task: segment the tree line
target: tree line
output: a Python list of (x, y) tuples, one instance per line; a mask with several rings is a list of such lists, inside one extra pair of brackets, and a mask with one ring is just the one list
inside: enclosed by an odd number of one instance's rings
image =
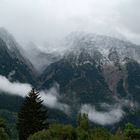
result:
[[(92, 128), (89, 126), (88, 115), (79, 113), (77, 117), (77, 126), (75, 127), (69, 124), (51, 123), (48, 122), (48, 117), (46, 108), (42, 105), (43, 101), (41, 98), (39, 94), (39, 92), (34, 89), (32, 89), (27, 96), (26, 96), (20, 111), (19, 110), (18, 117), (17, 125), (18, 133), (18, 140), (140, 140), (140, 130), (139, 128), (135, 128), (132, 124), (129, 123), (125, 125), (124, 129), (119, 129), (113, 134), (103, 128)], [(3, 120), (0, 119), (0, 140), (10, 140), (11, 138), (11, 133), (6, 124)]]

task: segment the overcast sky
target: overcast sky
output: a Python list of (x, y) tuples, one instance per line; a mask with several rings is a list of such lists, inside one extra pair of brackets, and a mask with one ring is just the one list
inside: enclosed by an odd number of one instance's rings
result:
[(115, 35), (116, 36), (120, 36), (122, 35), (126, 37), (130, 40), (136, 43), (140, 43), (140, 0), (0, 0), (0, 26), (4, 27), (13, 34), (20, 43), (26, 43), (29, 41), (37, 42), (38, 43), (43, 42), (47, 40), (51, 41), (55, 39), (60, 39), (65, 36), (69, 33), (75, 31), (86, 31), (95, 33)]

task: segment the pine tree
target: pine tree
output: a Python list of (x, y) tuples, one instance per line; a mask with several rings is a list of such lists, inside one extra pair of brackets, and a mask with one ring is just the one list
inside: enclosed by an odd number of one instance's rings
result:
[(0, 117), (0, 140), (10, 140), (11, 134), (9, 129), (6, 124), (6, 122), (2, 119)]
[(48, 127), (47, 118), (47, 111), (43, 108), (42, 101), (39, 95), (39, 92), (35, 91), (35, 89), (32, 89), (26, 97), (24, 101), (20, 111), (18, 115), (18, 121), (17, 126), (19, 133), (19, 140), (27, 140), (28, 136), (43, 129)]
[(89, 126), (88, 117), (88, 115), (84, 113), (83, 114), (79, 113), (77, 118), (77, 122), (78, 128), (80, 128), (84, 130), (88, 130)]

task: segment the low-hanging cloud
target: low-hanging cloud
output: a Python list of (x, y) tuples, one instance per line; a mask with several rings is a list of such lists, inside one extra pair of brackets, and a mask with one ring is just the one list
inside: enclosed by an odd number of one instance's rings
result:
[(98, 111), (94, 105), (86, 104), (82, 105), (80, 111), (81, 113), (85, 113), (89, 115), (88, 116), (89, 120), (95, 123), (102, 125), (110, 125), (120, 122), (126, 114), (126, 111), (125, 113), (124, 108), (129, 108), (129, 111), (133, 111), (132, 112), (138, 108), (139, 108), (139, 104), (136, 102), (132, 100), (125, 98), (119, 99), (117, 96), (116, 99), (116, 103), (113, 105), (111, 105), (107, 103), (101, 103), (100, 106), (101, 107), (103, 111)]
[(97, 111), (94, 106), (93, 106), (86, 104), (81, 107), (81, 112), (84, 113), (88, 114), (88, 116), (89, 120), (95, 123), (102, 125), (111, 125), (118, 122), (122, 119), (125, 114), (121, 107), (122, 106), (113, 107), (108, 111)]
[[(56, 87), (56, 83), (51, 89), (43, 91), (40, 91), (40, 95), (42, 100), (44, 101), (43, 104), (48, 107), (50, 108), (54, 108), (62, 111), (67, 114), (69, 113), (70, 109), (70, 108), (67, 104), (59, 102), (60, 95), (59, 94), (59, 89), (58, 84)], [(31, 91), (32, 87), (30, 84), (15, 82), (11, 82), (5, 77), (1, 75), (0, 76), (0, 91), (6, 93), (13, 95), (17, 95), (23, 97), (24, 97), (28, 94), (27, 93)]]
[(45, 105), (51, 108), (55, 108), (60, 110), (66, 113), (67, 114), (71, 113), (70, 112), (70, 106), (67, 105), (67, 104), (59, 102), (59, 99), (62, 97), (59, 95), (58, 88), (59, 87), (55, 86), (50, 89), (45, 91), (41, 91), (40, 93), (42, 98), (44, 101), (44, 105)]
[(0, 91), (12, 94), (13, 95), (18, 95), (22, 97), (25, 97), (26, 95), (31, 89), (32, 88), (31, 85), (27, 84), (23, 83), (25, 84), (22, 84), (18, 82), (11, 82), (5, 77), (0, 75)]

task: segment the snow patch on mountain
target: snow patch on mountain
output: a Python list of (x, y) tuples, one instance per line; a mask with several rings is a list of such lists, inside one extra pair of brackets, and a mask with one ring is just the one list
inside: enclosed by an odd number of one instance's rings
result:
[[(83, 51), (86, 53), (85, 57), (87, 57), (88, 56), (92, 61), (95, 60), (97, 64), (101, 64), (104, 65), (108, 64), (110, 65), (114, 63), (124, 63), (128, 60), (126, 59), (131, 59), (136, 61), (140, 63), (140, 46), (138, 46), (129, 42), (117, 39), (112, 37), (99, 35), (92, 34), (88, 33), (83, 33), (79, 32), (77, 33), (73, 33), (69, 35), (66, 39), (66, 47), (67, 45), (69, 49), (66, 51), (65, 58), (75, 57), (74, 61), (77, 63), (80, 56)], [(87, 61), (87, 59), (84, 60)]]

